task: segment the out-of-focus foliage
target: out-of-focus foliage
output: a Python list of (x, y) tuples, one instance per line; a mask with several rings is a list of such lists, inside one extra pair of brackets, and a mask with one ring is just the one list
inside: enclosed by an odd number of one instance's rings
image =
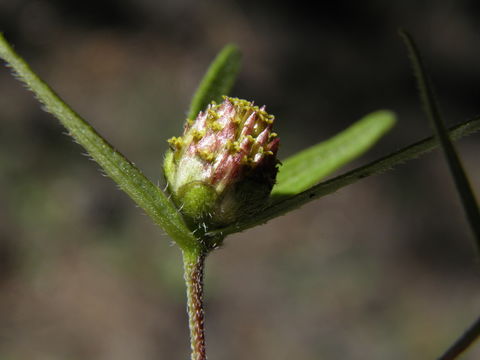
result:
[[(243, 69), (232, 95), (257, 100), (275, 114), (283, 142), (280, 155), (284, 158), (340, 131), (361, 115), (381, 107), (395, 110), (400, 120), (394, 133), (365, 159), (371, 159), (430, 134), (421, 114), (410, 68), (395, 29), (400, 25), (410, 29), (416, 36), (429, 63), (449, 125), (478, 114), (479, 65), (477, 17), (480, 12), (475, 2), (400, 2), (386, 6), (374, 1), (329, 3), (320, 13), (276, 2), (112, 1), (76, 3), (50, 0), (0, 2), (0, 26), (17, 50), (30, 60), (35, 70), (155, 181), (162, 182), (160, 170), (167, 137), (179, 133), (191, 95), (211, 58), (226, 42), (235, 42), (245, 53)], [(232, 237), (207, 263), (207, 340), (211, 359), (279, 358), (408, 359), (435, 358), (477, 314), (480, 296), (476, 266), (468, 240), (468, 230), (440, 154), (431, 155), (386, 175), (356, 184), (266, 225)], [(19, 85), (6, 70), (1, 70), (0, 83), (0, 359), (113, 359), (186, 358), (188, 351), (183, 284), (178, 249), (169, 246), (161, 232), (108, 179), (100, 177), (96, 165), (79, 155), (80, 149)], [(460, 141), (459, 148), (477, 194), (480, 180), (477, 137)], [(478, 359), (480, 350), (474, 347), (464, 359)]]

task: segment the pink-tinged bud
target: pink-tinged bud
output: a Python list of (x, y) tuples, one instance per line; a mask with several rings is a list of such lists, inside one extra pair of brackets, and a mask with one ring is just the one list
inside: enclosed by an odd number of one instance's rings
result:
[(274, 118), (265, 111), (265, 107), (259, 108), (251, 102), (234, 98), (224, 97), (224, 101), (220, 104), (211, 103), (204, 112), (200, 112), (195, 120), (187, 120), (183, 136), (178, 138), (174, 137), (169, 140), (171, 150), (167, 153), (164, 165), (164, 170), (170, 192), (175, 202), (184, 215), (189, 219), (193, 226), (201, 225), (212, 228), (229, 225), (260, 210), (266, 203), (276, 178), (278, 162), (276, 156), (280, 140), (272, 130)]

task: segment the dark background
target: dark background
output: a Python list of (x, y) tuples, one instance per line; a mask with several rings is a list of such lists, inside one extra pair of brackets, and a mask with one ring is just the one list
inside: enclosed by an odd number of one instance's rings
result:
[[(238, 44), (244, 55), (242, 71), (232, 95), (264, 104), (277, 119), (276, 131), (282, 136), (281, 158), (329, 137), (369, 112), (382, 108), (394, 110), (399, 116), (398, 126), (371, 151), (351, 166), (359, 165), (431, 134), (420, 107), (405, 49), (396, 32), (402, 25), (414, 34), (430, 69), (446, 121), (452, 125), (480, 114), (480, 6), (478, 1), (351, 1), (319, 2), (319, 9), (301, 2), (256, 1), (130, 0), (116, 1), (0, 0), (0, 30), (30, 64), (66, 101), (153, 180), (162, 182), (161, 164), (168, 136), (179, 135), (190, 97), (213, 56), (229, 41)], [(364, 180), (258, 228), (228, 238), (224, 247), (208, 258), (206, 280), (207, 342), (210, 359), (434, 359), (477, 317), (480, 307), (478, 259), (474, 256), (472, 239), (442, 156), (437, 151), (386, 174)], [(128, 359), (187, 359), (188, 341), (180, 252), (163, 233), (83, 155), (84, 151), (63, 134), (64, 130), (3, 67), (0, 73), (0, 360)], [(458, 142), (458, 148), (477, 194), (480, 182), (478, 134)], [(479, 359), (480, 346), (472, 348), (464, 359)]]

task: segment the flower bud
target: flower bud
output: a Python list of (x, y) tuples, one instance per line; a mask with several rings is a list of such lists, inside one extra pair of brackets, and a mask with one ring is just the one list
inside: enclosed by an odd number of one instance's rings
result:
[(252, 102), (224, 96), (224, 101), (220, 104), (211, 103), (204, 112), (200, 112), (195, 120), (187, 120), (183, 136), (169, 139), (171, 149), (167, 153), (164, 164), (164, 170), (169, 190), (175, 203), (194, 227), (201, 225), (209, 229), (229, 225), (241, 219), (252, 215), (264, 207), (274, 184), (277, 172), (277, 153), (279, 141), (276, 133), (272, 132), (274, 117), (266, 113), (265, 107), (258, 108)]

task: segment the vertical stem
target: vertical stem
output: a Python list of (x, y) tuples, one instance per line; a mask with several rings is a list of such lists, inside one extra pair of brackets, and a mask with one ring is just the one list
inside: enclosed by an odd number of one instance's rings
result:
[(204, 271), (205, 253), (189, 252), (183, 252), (184, 266), (184, 274), (187, 290), (187, 310), (189, 318), (189, 322), (191, 346), (191, 360), (206, 360), (205, 340), (204, 331), (203, 287), (203, 279)]

